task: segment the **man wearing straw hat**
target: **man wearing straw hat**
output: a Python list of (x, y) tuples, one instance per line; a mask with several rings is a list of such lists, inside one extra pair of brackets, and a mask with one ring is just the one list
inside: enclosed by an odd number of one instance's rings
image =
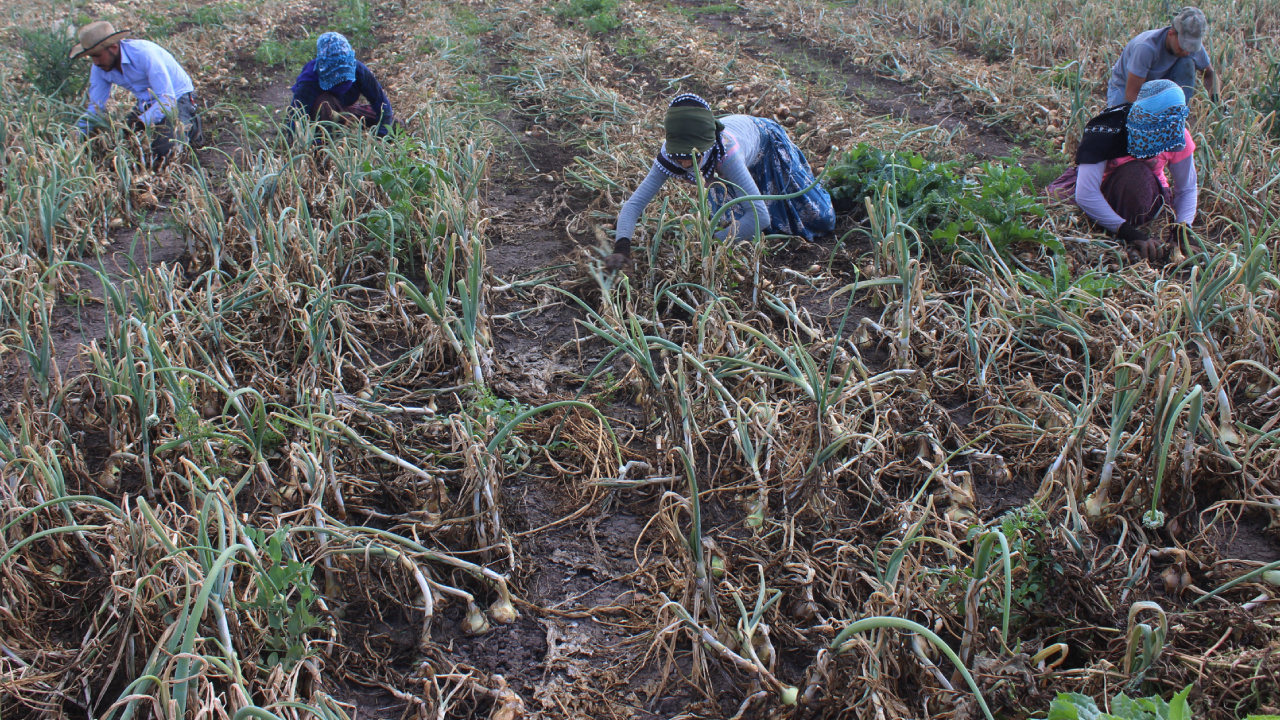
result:
[(1107, 90), (1107, 105), (1111, 107), (1134, 102), (1145, 82), (1168, 78), (1183, 89), (1186, 102), (1190, 104), (1194, 91), (1197, 71), (1203, 72), (1210, 89), (1210, 99), (1216, 103), (1220, 92), (1220, 80), (1215, 72), (1203, 43), (1208, 21), (1203, 12), (1196, 7), (1183, 7), (1174, 18), (1169, 27), (1143, 32), (1130, 41), (1113, 67)]
[(125, 87), (137, 97), (137, 105), (129, 114), (129, 127), (135, 131), (149, 131), (151, 136), (150, 146), (157, 165), (167, 158), (178, 135), (180, 122), (189, 143), (195, 144), (201, 141), (201, 123), (194, 101), (194, 86), (189, 76), (168, 51), (149, 41), (138, 39), (127, 39), (128, 31), (116, 31), (110, 22), (96, 21), (81, 28), (78, 34), (80, 42), (71, 50), (71, 58), (88, 57), (93, 65), (90, 72), (89, 101), (86, 115), (79, 124), (79, 129), (87, 135), (91, 120), (96, 120), (116, 84)]

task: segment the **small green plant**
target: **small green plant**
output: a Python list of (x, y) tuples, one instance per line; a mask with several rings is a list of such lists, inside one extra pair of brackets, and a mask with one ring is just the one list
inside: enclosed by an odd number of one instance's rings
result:
[(641, 57), (651, 52), (655, 46), (654, 39), (642, 28), (629, 28), (627, 32), (621, 34), (615, 43), (614, 48), (617, 53), (625, 57)]
[(453, 9), (455, 21), (459, 29), (469, 37), (477, 37), (492, 31), (497, 24), (493, 21), (479, 16), (471, 8), (462, 7)]
[(18, 31), (20, 45), (24, 56), (23, 77), (33, 85), (37, 91), (47, 96), (70, 100), (78, 98), (84, 93), (89, 74), (87, 63), (80, 59), (69, 58), (69, 50), (74, 43), (75, 26), (62, 20), (47, 27), (22, 29)]
[(1072, 292), (1077, 291), (1087, 296), (1102, 297), (1110, 290), (1120, 286), (1120, 282), (1109, 275), (1092, 272), (1085, 273), (1073, 281), (1068, 264), (1056, 257), (1049, 260), (1051, 275), (1047, 276), (1041, 273), (1018, 271), (1017, 276), (1018, 283), (1026, 290), (1037, 295), (1055, 305), (1061, 303), (1064, 308), (1075, 311), (1082, 307), (1081, 296)]
[(530, 408), (516, 400), (509, 400), (496, 395), (486, 388), (478, 392), (472, 405), (473, 413), (477, 418), (492, 417), (497, 428), (509, 424), (513, 419)]
[(254, 52), (254, 60), (260, 64), (271, 66), (294, 65), (301, 65), (313, 58), (315, 53), (315, 40), (308, 38), (293, 40), (283, 40), (269, 39), (262, 42)]
[(372, 48), (377, 43), (373, 33), (373, 21), (367, 0), (339, 0), (333, 20), (333, 29), (345, 35), (353, 46), (358, 49)]
[(596, 393), (595, 398), (596, 402), (602, 404), (612, 403), (622, 386), (622, 382), (611, 369), (600, 378), (599, 383), (601, 389)]
[(621, 26), (621, 21), (617, 14), (619, 0), (568, 0), (568, 2), (556, 6), (555, 14), (561, 19), (572, 20), (580, 19), (588, 30), (593, 33), (604, 33)]
[[(1000, 521), (999, 530), (1007, 539), (1013, 564), (1011, 591), (1008, 601), (1011, 623), (1015, 628), (1027, 622), (1035, 608), (1045, 601), (1051, 575), (1061, 572), (1061, 567), (1045, 554), (1046, 543), (1044, 532), (1047, 520), (1047, 514), (1034, 504), (1009, 511)], [(968, 567), (955, 571), (947, 571), (948, 577), (939, 585), (939, 593), (953, 601), (958, 612), (963, 610), (966, 589), (975, 577), (973, 567)], [(984, 617), (995, 618), (1003, 614), (1002, 598), (996, 593), (981, 595), (979, 606)], [(967, 539), (976, 542), (989, 532), (981, 526), (975, 526), (970, 529)]]
[(837, 211), (859, 210), (867, 199), (883, 196), (897, 207), (899, 217), (925, 236), (930, 236), (947, 250), (968, 248), (975, 244), (968, 237), (982, 233), (1000, 254), (1007, 255), (1012, 244), (1019, 242), (1037, 243), (1061, 253), (1063, 247), (1056, 237), (1041, 229), (1029, 227), (1023, 219), (1027, 216), (1044, 217), (1047, 211), (1031, 191), (1031, 177), (1024, 169), (1002, 162), (985, 162), (980, 166), (981, 180), (961, 177), (958, 162), (934, 162), (917, 153), (908, 151), (885, 152), (864, 143), (852, 148), (827, 170), (826, 183)]
[(307, 633), (322, 623), (310, 612), (316, 596), (311, 587), (313, 565), (297, 560), (288, 541), (288, 527), (280, 527), (269, 537), (262, 530), (245, 526), (244, 530), (265, 555), (262, 571), (254, 575), (259, 593), (248, 606), (263, 612), (267, 618), (266, 639), (263, 650), (267, 655), (265, 659), (268, 669), (282, 663), (287, 671), (305, 656)]
[(146, 31), (149, 37), (163, 37), (172, 34), (177, 28), (178, 16), (169, 12), (141, 9), (139, 15), (146, 25)]
[(1045, 601), (1048, 585), (1046, 575), (1061, 574), (1062, 568), (1045, 553), (1047, 542), (1044, 534), (1048, 517), (1044, 510), (1033, 504), (1009, 511), (1001, 520), (1001, 530), (1009, 540), (1011, 555), (1016, 556), (1024, 572), (1014, 571), (1015, 579), (1011, 599), (1011, 607), (1029, 610)]
[(1038, 191), (1042, 190), (1047, 187), (1067, 169), (1069, 163), (1063, 162), (1033, 162), (1026, 169), (1031, 181), (1032, 186)]
[(1110, 703), (1111, 712), (1103, 712), (1091, 697), (1077, 693), (1059, 693), (1051, 703), (1047, 720), (1190, 720), (1191, 712), (1187, 699), (1192, 686), (1188, 686), (1178, 693), (1168, 702), (1157, 696), (1142, 698), (1130, 698), (1123, 693), (1117, 694)]
[(735, 3), (730, 2), (726, 3), (714, 3), (706, 5), (687, 7), (680, 7), (679, 11), (687, 17), (692, 18), (697, 18), (698, 16), (734, 13), (741, 11), (743, 8)]

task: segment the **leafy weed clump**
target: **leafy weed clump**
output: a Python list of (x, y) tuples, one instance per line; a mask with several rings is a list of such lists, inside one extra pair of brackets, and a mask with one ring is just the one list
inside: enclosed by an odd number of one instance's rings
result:
[(828, 167), (826, 183), (836, 209), (840, 211), (859, 210), (866, 198), (878, 193), (892, 192), (903, 217), (914, 225), (917, 220), (924, 224), (935, 225), (944, 218), (947, 206), (964, 190), (958, 162), (933, 162), (918, 153), (907, 151), (885, 152), (863, 143), (849, 150), (839, 161)]
[(67, 100), (76, 99), (84, 93), (89, 73), (84, 60), (69, 58), (69, 51), (75, 41), (75, 26), (69, 23), (57, 22), (48, 27), (20, 29), (18, 34), (25, 61), (22, 74), (38, 92), (47, 96)]
[(885, 152), (865, 144), (858, 144), (827, 170), (827, 186), (837, 211), (857, 211), (868, 196), (876, 199), (887, 195), (895, 201), (903, 220), (950, 251), (973, 244), (968, 238), (984, 234), (1000, 254), (1007, 255), (1013, 243), (1030, 242), (1062, 252), (1062, 244), (1048, 232), (1027, 225), (1025, 217), (1045, 217), (1047, 210), (1034, 196), (1032, 178), (1024, 169), (1001, 162), (986, 162), (981, 165), (979, 178), (963, 178), (958, 162), (934, 162), (912, 151)]
[(1065, 249), (1058, 239), (1043, 229), (1030, 227), (1024, 220), (1027, 216), (1044, 217), (1047, 213), (1046, 209), (1029, 190), (1033, 187), (1030, 175), (1022, 168), (984, 161), (981, 167), (983, 180), (955, 198), (952, 209), (955, 220), (933, 230), (932, 239), (945, 241), (945, 245), (949, 250), (963, 245), (962, 236), (983, 233), (1001, 255), (1007, 255), (1014, 243), (1029, 242), (1046, 246), (1059, 253)]
[(377, 44), (374, 34), (374, 25), (369, 6), (366, 0), (340, 0), (334, 18), (334, 30), (345, 35), (356, 49), (368, 49), (373, 47)]
[(264, 571), (253, 575), (258, 591), (254, 600), (248, 605), (264, 614), (267, 622), (264, 628), (266, 640), (263, 652), (268, 653), (265, 659), (268, 669), (282, 663), (287, 671), (302, 659), (306, 651), (305, 639), (308, 633), (323, 623), (311, 613), (316, 598), (311, 582), (314, 567), (309, 563), (298, 561), (288, 541), (288, 527), (280, 527), (270, 536), (258, 528), (244, 527), (245, 531), (266, 554), (270, 564), (264, 563)]
[(565, 20), (580, 19), (588, 30), (593, 33), (604, 33), (621, 26), (621, 21), (617, 14), (618, 0), (570, 0), (556, 7), (555, 13), (558, 17)]
[[(1045, 511), (1033, 505), (1010, 510), (999, 522), (998, 530), (1007, 538), (1011, 557), (1014, 558), (1011, 591), (1008, 601), (1013, 627), (1021, 627), (1031, 620), (1036, 611), (1046, 600), (1051, 581), (1063, 572), (1063, 568), (1046, 552), (1049, 542), (1044, 533), (1048, 517)], [(966, 588), (976, 579), (981, 579), (970, 566), (956, 570), (943, 572), (944, 578), (938, 588), (938, 593), (955, 607), (959, 614), (963, 614)], [(995, 597), (984, 596), (979, 604), (983, 615), (987, 617), (999, 617), (1002, 607)], [(979, 525), (971, 527), (966, 537), (968, 541), (978, 542), (987, 529)]]
[(201, 27), (220, 27), (241, 19), (245, 12), (244, 6), (236, 1), (228, 4), (202, 6), (194, 9), (188, 17), (188, 22)]
[(1051, 703), (1047, 720), (1169, 720), (1191, 718), (1191, 711), (1186, 699), (1192, 687), (1188, 686), (1167, 702), (1158, 696), (1143, 698), (1130, 698), (1122, 692), (1117, 694), (1112, 700), (1109, 713), (1103, 712), (1089, 696), (1078, 693), (1059, 693)]

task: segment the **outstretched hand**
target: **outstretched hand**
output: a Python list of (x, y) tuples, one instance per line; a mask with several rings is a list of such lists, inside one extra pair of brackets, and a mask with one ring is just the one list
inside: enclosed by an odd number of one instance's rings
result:
[(1116, 232), (1117, 236), (1125, 241), (1129, 248), (1130, 257), (1135, 260), (1139, 258), (1154, 262), (1163, 260), (1165, 256), (1165, 246), (1157, 239), (1151, 238), (1149, 234), (1130, 223), (1125, 221)]
[(1158, 262), (1163, 262), (1166, 256), (1167, 247), (1156, 238), (1147, 237), (1145, 239), (1130, 243), (1130, 248), (1139, 257), (1153, 263)]

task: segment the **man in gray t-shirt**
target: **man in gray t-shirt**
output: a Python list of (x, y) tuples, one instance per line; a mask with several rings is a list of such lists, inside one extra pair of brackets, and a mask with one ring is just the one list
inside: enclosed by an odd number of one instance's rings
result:
[(1203, 72), (1205, 82), (1210, 88), (1211, 99), (1216, 103), (1220, 89), (1220, 80), (1213, 68), (1203, 43), (1207, 23), (1204, 15), (1198, 8), (1188, 7), (1182, 9), (1174, 18), (1170, 27), (1143, 32), (1128, 43), (1113, 68), (1107, 90), (1107, 105), (1112, 106), (1133, 102), (1144, 82), (1160, 79), (1168, 79), (1180, 84), (1189, 104), (1194, 92), (1196, 70)]

